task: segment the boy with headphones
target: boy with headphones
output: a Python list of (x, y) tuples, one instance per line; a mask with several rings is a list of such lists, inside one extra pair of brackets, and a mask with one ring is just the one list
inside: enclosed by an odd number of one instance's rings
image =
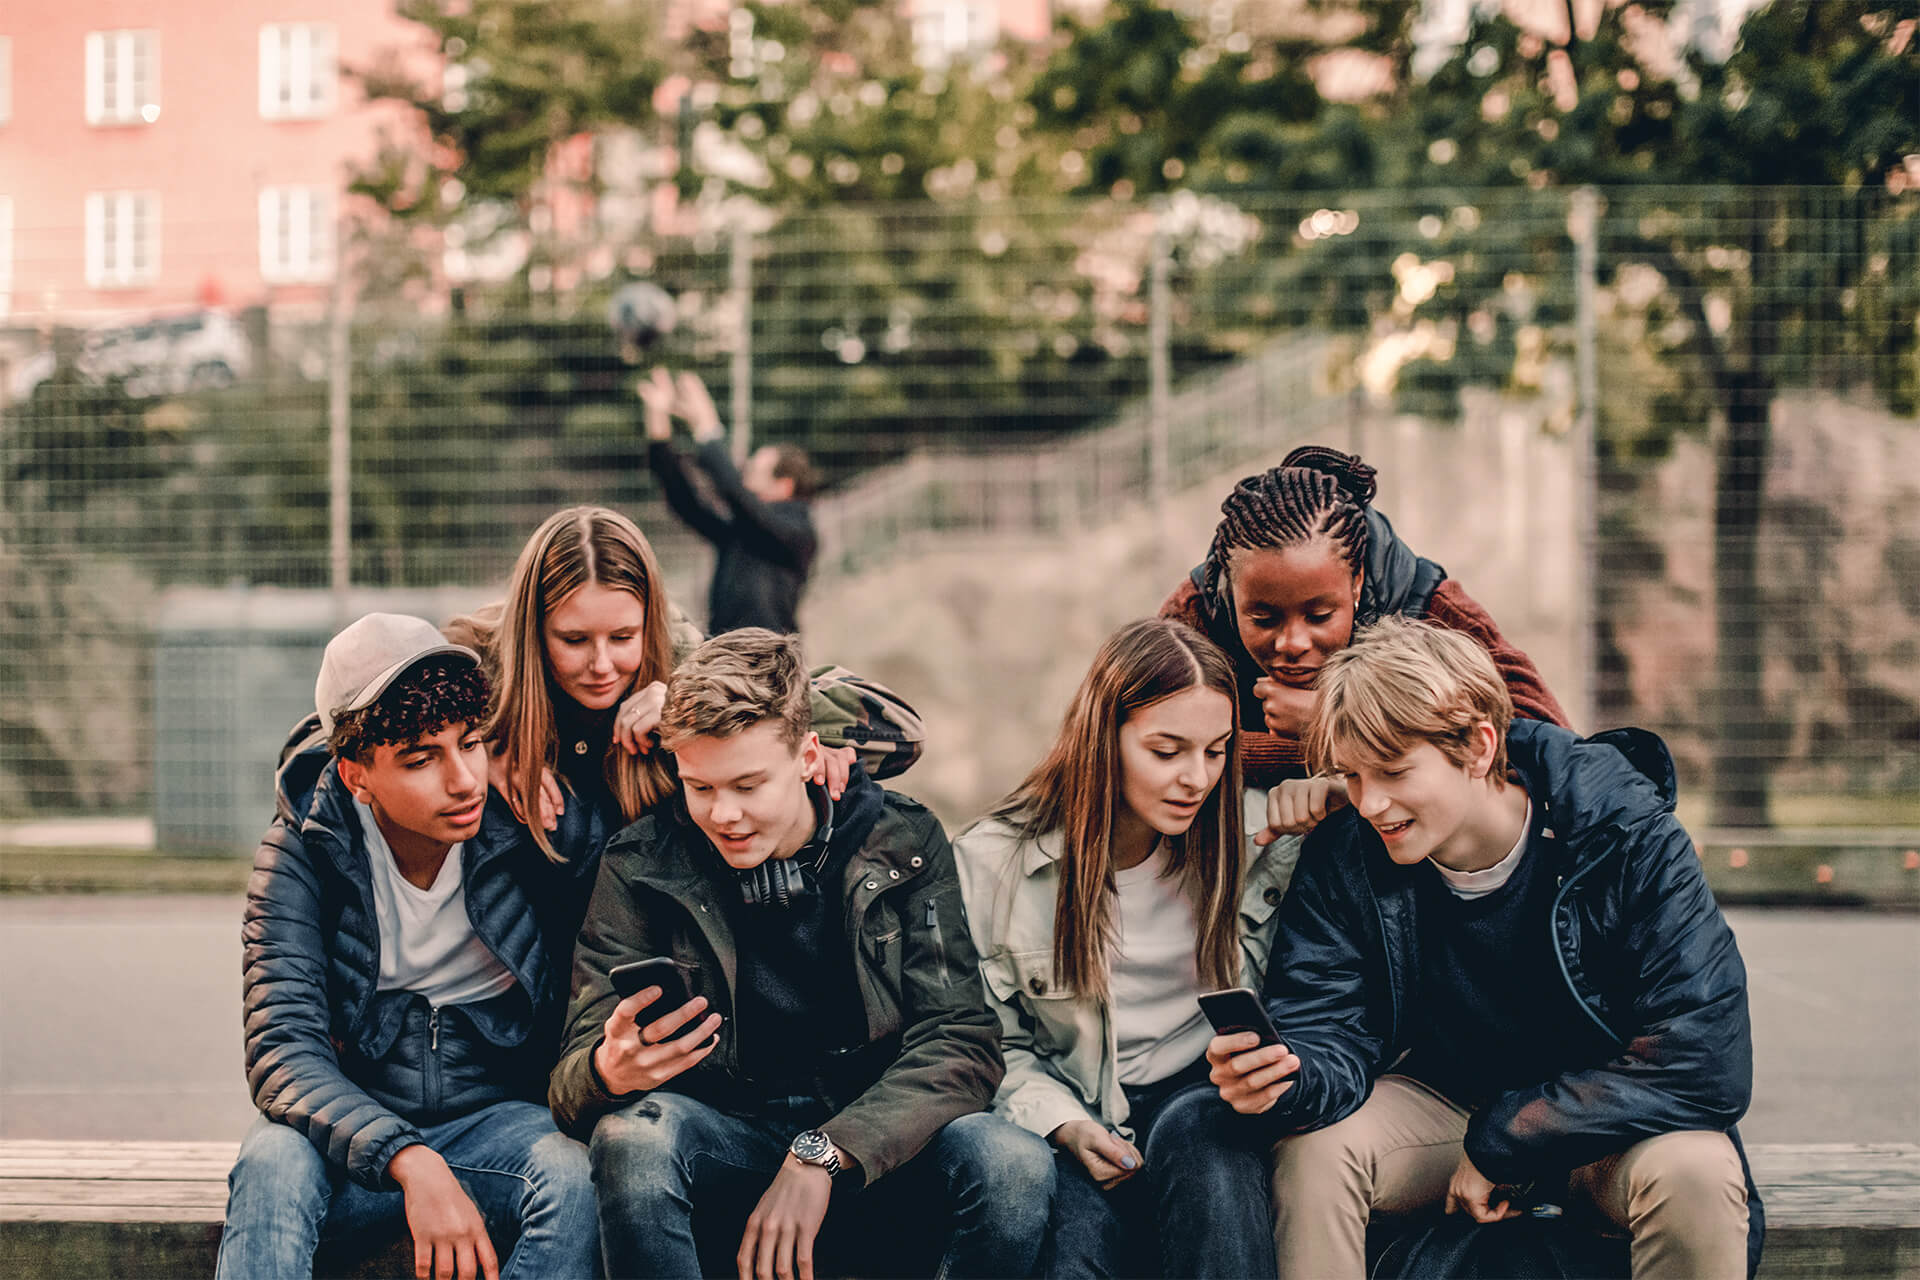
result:
[[(661, 718), (662, 744), (677, 757), (681, 803), (636, 821), (609, 845), (577, 948), (565, 1045), (548, 1096), (560, 1127), (589, 1143), (609, 1275), (689, 1276), (737, 1269), (739, 1276), (812, 1276), (815, 1261), (897, 1274), (918, 1265), (945, 1275), (1020, 1276), (1032, 1271), (1048, 1219), (1053, 1162), (1044, 1144), (988, 1112), (1004, 1070), (994, 1016), (987, 1012), (950, 846), (936, 818), (917, 803), (884, 790), (856, 768), (838, 802), (806, 780), (818, 754), (798, 639), (753, 627), (706, 642), (673, 675)], [(669, 958), (687, 977), (690, 1000), (665, 1008), (657, 983), (620, 999), (612, 972), (625, 962)]]

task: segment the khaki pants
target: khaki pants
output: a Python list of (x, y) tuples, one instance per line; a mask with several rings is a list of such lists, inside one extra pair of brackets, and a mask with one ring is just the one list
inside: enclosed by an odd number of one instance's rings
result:
[[(1365, 1274), (1365, 1229), (1372, 1212), (1396, 1214), (1442, 1206), (1452, 1174), (1461, 1159), (1469, 1112), (1407, 1077), (1389, 1075), (1378, 1080), (1371, 1096), (1358, 1112), (1325, 1129), (1284, 1139), (1276, 1145), (1273, 1183), (1279, 1275), (1317, 1280), (1357, 1280)], [(1700, 1280), (1746, 1280), (1747, 1202), (1745, 1180), (1738, 1155), (1725, 1133), (1683, 1130), (1654, 1137), (1573, 1172), (1570, 1187), (1630, 1234), (1634, 1280), (1691, 1276)]]

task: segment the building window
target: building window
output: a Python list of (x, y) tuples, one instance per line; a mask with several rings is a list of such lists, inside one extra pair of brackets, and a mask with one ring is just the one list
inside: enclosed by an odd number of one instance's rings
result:
[(0, 36), (0, 125), (8, 122), (11, 117), (11, 89), (12, 85), (11, 42), (10, 37)]
[(911, 23), (917, 59), (921, 65), (934, 68), (943, 67), (957, 58), (991, 49), (999, 39), (999, 14), (996, 0), (919, 0)]
[(319, 117), (330, 113), (336, 105), (337, 64), (335, 27), (328, 24), (266, 24), (260, 31), (259, 97), (261, 117), (268, 119), (299, 119)]
[(152, 192), (112, 192), (87, 195), (85, 207), (86, 282), (95, 289), (136, 287), (153, 282), (159, 271), (159, 198)]
[(262, 189), (259, 200), (259, 234), (261, 277), (269, 283), (311, 283), (331, 280), (334, 268), (334, 203), (331, 191), (322, 187), (271, 187)]
[(153, 124), (159, 117), (158, 33), (150, 30), (120, 30), (89, 33), (86, 38), (86, 119), (93, 125)]

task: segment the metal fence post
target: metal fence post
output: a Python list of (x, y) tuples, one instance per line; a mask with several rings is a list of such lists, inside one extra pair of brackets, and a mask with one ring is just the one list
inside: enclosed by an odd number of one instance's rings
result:
[(1170, 424), (1171, 402), (1170, 313), (1169, 282), (1171, 250), (1167, 228), (1167, 206), (1164, 198), (1155, 200), (1149, 283), (1149, 365), (1150, 415), (1148, 439), (1148, 500), (1156, 507), (1163, 506), (1170, 493)]
[(1582, 682), (1571, 711), (1577, 726), (1588, 732), (1596, 728), (1597, 648), (1595, 634), (1598, 579), (1597, 526), (1597, 284), (1600, 196), (1590, 185), (1572, 191), (1569, 204), (1569, 232), (1575, 246), (1577, 407), (1572, 428), (1574, 523), (1580, 577), (1573, 599), (1573, 660)]
[[(329, 562), (336, 630), (350, 622), (348, 596), (351, 583), (351, 449), (351, 295), (348, 285), (343, 253), (336, 258), (329, 322), (328, 425), (329, 437)], [(336, 235), (336, 245), (344, 246), (344, 219)]]
[(752, 422), (752, 312), (753, 290), (752, 261), (752, 233), (744, 214), (733, 224), (730, 242), (729, 282), (737, 310), (738, 327), (730, 359), (731, 385), (732, 449), (736, 463), (743, 467), (751, 450)]

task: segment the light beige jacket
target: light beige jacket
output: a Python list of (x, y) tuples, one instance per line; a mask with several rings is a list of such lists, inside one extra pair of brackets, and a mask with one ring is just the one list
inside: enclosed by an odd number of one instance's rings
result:
[[(1000, 1017), (1006, 1074), (995, 1100), (995, 1110), (1042, 1138), (1067, 1121), (1090, 1118), (1127, 1135), (1128, 1104), (1117, 1078), (1117, 1049), (1111, 1013), (1104, 1001), (1080, 997), (1054, 982), (1052, 948), (1060, 850), (1057, 832), (1027, 841), (1004, 819), (986, 817), (967, 829), (953, 844), (968, 915), (985, 980), (987, 1003)], [(1240, 907), (1243, 984), (1260, 991), (1273, 941), (1273, 916), (1291, 878), (1300, 848), (1300, 837), (1284, 837), (1264, 849), (1253, 845), (1250, 836), (1264, 825), (1265, 793), (1249, 790), (1247, 797), (1246, 879)]]

